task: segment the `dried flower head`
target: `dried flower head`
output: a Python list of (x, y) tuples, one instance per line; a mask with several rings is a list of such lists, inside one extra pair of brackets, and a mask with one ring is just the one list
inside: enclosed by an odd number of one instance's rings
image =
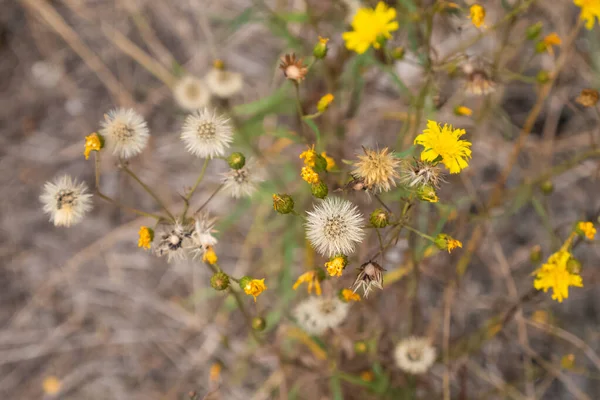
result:
[(382, 150), (375, 150), (363, 148), (365, 154), (357, 156), (359, 160), (356, 164), (352, 174), (357, 177), (362, 178), (368, 190), (374, 192), (390, 191), (391, 187), (396, 185), (395, 180), (400, 177), (397, 170), (401, 163), (401, 160), (395, 157), (393, 153), (389, 153), (389, 149), (387, 147)]
[(320, 284), (319, 275), (316, 270), (312, 270), (305, 273), (301, 275), (294, 284), (292, 288), (295, 290), (303, 283), (307, 283), (307, 290), (310, 295), (314, 286), (315, 292), (317, 296), (321, 296), (322, 292)]
[(253, 159), (249, 159), (243, 168), (237, 169), (233, 169), (223, 174), (223, 187), (224, 191), (234, 198), (249, 197), (255, 192), (259, 183), (263, 181), (263, 178), (257, 164)]
[(576, 98), (576, 102), (585, 107), (594, 107), (598, 102), (600, 97), (598, 91), (594, 89), (583, 89), (578, 97)]
[(363, 289), (363, 295), (366, 299), (369, 293), (373, 288), (377, 288), (383, 291), (383, 271), (386, 271), (379, 264), (373, 261), (362, 264), (359, 268), (359, 272), (353, 284), (353, 289), (355, 292), (359, 289)]
[(40, 200), (43, 204), (43, 211), (50, 215), (50, 220), (56, 226), (64, 226), (68, 227), (78, 223), (83, 219), (85, 215), (92, 207), (91, 199), (92, 195), (87, 192), (87, 186), (84, 182), (78, 183), (69, 176), (65, 175), (45, 184)]
[(243, 86), (243, 79), (241, 74), (239, 73), (229, 71), (222, 68), (212, 68), (207, 74), (204, 79), (211, 93), (220, 98), (226, 99), (231, 97), (240, 92)]
[(216, 231), (214, 227), (217, 218), (210, 218), (208, 212), (195, 216), (193, 231), (187, 244), (193, 258), (194, 259), (204, 255), (208, 249), (217, 244), (218, 240), (213, 235)]
[(216, 111), (210, 111), (205, 108), (188, 115), (185, 120), (180, 137), (185, 144), (188, 151), (195, 156), (202, 158), (211, 158), (224, 155), (225, 151), (233, 140), (233, 133), (228, 119), (223, 116), (217, 114)]
[(412, 160), (403, 160), (402, 165), (400, 182), (410, 188), (417, 188), (428, 185), (438, 189), (441, 183), (445, 182), (444, 175), (441, 169), (430, 162), (425, 161), (421, 161), (416, 158)]
[(189, 111), (193, 111), (207, 106), (210, 100), (210, 92), (204, 81), (192, 76), (185, 76), (177, 81), (173, 89), (173, 94), (176, 101), (181, 108)]
[(305, 224), (306, 230), (306, 236), (318, 253), (330, 257), (336, 254), (351, 254), (354, 250), (355, 244), (361, 242), (364, 236), (364, 232), (362, 227), (363, 221), (363, 217), (355, 205), (348, 201), (335, 197), (328, 197), (323, 201), (317, 203), (312, 211), (307, 212), (308, 216)]
[(180, 223), (176, 223), (165, 226), (159, 235), (159, 241), (155, 248), (155, 254), (161, 257), (166, 255), (168, 263), (174, 260), (182, 260), (187, 257), (187, 253), (186, 249), (189, 247), (194, 227), (191, 225), (183, 225)]
[(323, 333), (328, 329), (338, 327), (344, 321), (348, 314), (349, 304), (343, 302), (337, 297), (330, 298), (316, 297), (309, 297), (298, 304), (294, 310), (294, 315), (301, 328), (310, 334), (319, 335)]
[(301, 82), (305, 77), (308, 71), (308, 70), (303, 64), (303, 59), (301, 58), (298, 59), (294, 53), (290, 54), (286, 54), (281, 58), (281, 62), (279, 67), (283, 72), (287, 79), (292, 80), (296, 82)]
[(467, 80), (465, 89), (468, 94), (479, 96), (484, 96), (490, 94), (496, 90), (496, 84), (494, 80), (483, 70), (476, 70), (471, 73), (467, 75)]
[(432, 346), (427, 338), (413, 336), (400, 341), (397, 345), (394, 353), (396, 365), (401, 369), (412, 374), (420, 374), (424, 373), (434, 364), (436, 357), (436, 349)]
[(147, 124), (143, 117), (132, 109), (126, 109), (120, 108), (109, 111), (105, 116), (105, 120), (101, 122), (101, 128), (100, 133), (105, 140), (110, 150), (121, 158), (126, 159), (141, 153), (147, 144), (150, 136)]

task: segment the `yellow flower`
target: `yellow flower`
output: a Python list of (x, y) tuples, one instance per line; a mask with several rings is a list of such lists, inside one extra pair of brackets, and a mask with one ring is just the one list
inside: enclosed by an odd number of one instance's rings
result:
[(484, 23), (486, 12), (484, 7), (478, 4), (475, 4), (470, 7), (470, 15), (469, 17), (475, 27), (480, 28)]
[(301, 171), (301, 175), (302, 179), (311, 184), (314, 184), (319, 183), (320, 179), (319, 180), (319, 175), (309, 166), (304, 166)]
[(54, 395), (56, 394), (61, 390), (62, 384), (60, 380), (54, 376), (49, 376), (44, 379), (42, 383), (43, 390), (45, 394), (50, 395)]
[(467, 159), (471, 157), (470, 142), (468, 141), (460, 140), (460, 137), (466, 133), (464, 129), (453, 129), (452, 125), (444, 124), (443, 128), (435, 121), (429, 120), (427, 124), (427, 128), (422, 131), (424, 132), (416, 137), (414, 143), (422, 145), (424, 149), (421, 153), (421, 160), (426, 161), (433, 162), (440, 157), (442, 162), (450, 172), (452, 174), (458, 173), (469, 165)]
[(370, 371), (363, 371), (360, 375), (362, 380), (366, 382), (372, 382), (374, 378), (374, 374)]
[(310, 271), (301, 275), (293, 285), (293, 290), (295, 290), (303, 283), (307, 282), (307, 290), (310, 295), (314, 285), (316, 295), (321, 296), (322, 293), (320, 283), (316, 271)]
[(345, 288), (343, 288), (340, 294), (343, 300), (346, 302), (354, 301), (357, 302), (361, 300), (360, 295), (359, 295), (350, 289)]
[(214, 251), (212, 246), (207, 246), (207, 248), (203, 255), (202, 261), (206, 263), (212, 265), (216, 264), (218, 260), (218, 258), (215, 252)]
[(560, 38), (557, 33), (554, 32), (544, 37), (543, 41), (546, 45), (547, 46), (556, 46), (561, 45), (562, 42)]
[(139, 234), (138, 247), (146, 249), (150, 249), (154, 234), (153, 235), (153, 230), (145, 226), (141, 226), (138, 233)]
[(324, 264), (330, 276), (341, 276), (343, 271), (347, 264), (347, 259), (343, 256), (336, 256), (329, 261)]
[(336, 165), (335, 160), (331, 157), (327, 156), (326, 152), (322, 152), (321, 155), (326, 161), (327, 162), (326, 171), (331, 171)]
[(315, 165), (315, 160), (317, 156), (317, 154), (315, 150), (314, 149), (314, 145), (312, 145), (309, 149), (303, 152), (299, 155), (299, 158), (303, 160), (305, 165), (309, 167), (314, 167)]
[(465, 106), (457, 106), (454, 111), (456, 115), (461, 116), (471, 116), (472, 114), (472, 110), (469, 108)]
[(211, 365), (209, 374), (209, 378), (211, 382), (215, 382), (219, 380), (222, 368), (221, 364), (219, 363), (215, 363)]
[(384, 2), (379, 2), (375, 9), (367, 8), (359, 8), (353, 19), (352, 24), (353, 31), (348, 32), (344, 32), (342, 36), (345, 42), (347, 49), (352, 50), (359, 54), (363, 54), (370, 46), (379, 49), (383, 40), (391, 38), (391, 32), (396, 31), (399, 27), (396, 17), (396, 10), (387, 6)]
[(327, 109), (331, 103), (334, 99), (334, 95), (330, 93), (324, 95), (318, 102), (317, 106), (317, 110), (321, 113), (327, 110)]
[(592, 240), (594, 239), (596, 232), (596, 230), (592, 222), (585, 222), (581, 221), (583, 222), (578, 222), (577, 226), (577, 230), (587, 237), (587, 239)]
[(575, 355), (571, 353), (572, 354), (567, 354), (562, 357), (561, 360), (561, 368), (569, 370), (569, 369), (573, 369), (575, 362)]
[(456, 248), (462, 248), (462, 243), (458, 240), (457, 240), (446, 234), (439, 234), (436, 238), (435, 243), (438, 248), (442, 250), (447, 250), (449, 254), (450, 252)]
[(546, 292), (551, 288), (553, 290), (552, 299), (561, 302), (568, 297), (568, 289), (570, 286), (579, 287), (583, 287), (582, 278), (577, 274), (570, 273), (567, 269), (567, 264), (572, 255), (569, 251), (560, 250), (549, 257), (548, 262), (536, 271), (536, 278), (534, 282), (534, 288)]
[(86, 160), (88, 160), (90, 155), (91, 151), (100, 151), (100, 150), (103, 146), (103, 141), (101, 137), (98, 133), (93, 133), (90, 135), (85, 137), (85, 144), (84, 155)]
[(598, 18), (600, 21), (600, 0), (574, 0), (574, 4), (581, 8), (580, 20), (581, 19), (586, 21), (585, 27), (590, 31), (593, 27), (595, 22), (595, 18)]
[(250, 295), (254, 297), (254, 301), (256, 302), (256, 297), (262, 293), (263, 291), (267, 289), (267, 288), (264, 283), (264, 279), (251, 279), (244, 287), (244, 292), (248, 295)]

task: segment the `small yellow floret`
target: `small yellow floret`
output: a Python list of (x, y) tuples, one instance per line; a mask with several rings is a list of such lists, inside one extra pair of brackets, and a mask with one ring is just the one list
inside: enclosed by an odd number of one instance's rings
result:
[(85, 137), (85, 144), (84, 155), (86, 160), (88, 160), (90, 155), (91, 151), (100, 151), (102, 147), (102, 141), (100, 137), (97, 133), (93, 133), (90, 135)]
[(256, 302), (256, 300), (257, 296), (261, 294), (263, 291), (267, 289), (266, 284), (265, 286), (264, 281), (265, 279), (253, 279), (249, 282), (248, 282), (244, 288), (244, 292), (248, 295), (250, 295), (254, 297), (254, 301)]
[(326, 161), (327, 162), (326, 171), (331, 171), (336, 165), (335, 160), (327, 155), (326, 152), (322, 152), (321, 155)]
[(343, 271), (346, 266), (347, 263), (344, 257), (339, 256), (325, 263), (325, 266), (330, 276), (341, 276)]
[(341, 295), (345, 302), (355, 301), (356, 302), (360, 301), (361, 299), (360, 295), (349, 289), (345, 288), (341, 291)]
[(374, 374), (370, 371), (365, 371), (360, 374), (362, 380), (366, 382), (372, 382), (374, 378)]
[(315, 160), (317, 156), (317, 153), (314, 148), (314, 145), (300, 154), (298, 157), (304, 161), (305, 166), (311, 167), (311, 168), (315, 166)]
[(321, 113), (327, 110), (327, 109), (334, 99), (334, 95), (330, 93), (329, 93), (325, 95), (318, 101), (317, 106), (317, 110)]
[(150, 249), (151, 247), (151, 243), (153, 239), (153, 231), (149, 228), (145, 226), (141, 226), (138, 233), (139, 234), (138, 247), (146, 249)]
[(570, 286), (579, 287), (583, 287), (582, 279), (580, 275), (571, 273), (567, 270), (567, 262), (573, 257), (569, 251), (560, 250), (549, 257), (547, 263), (537, 270), (533, 288), (547, 292), (549, 288), (553, 290), (552, 299), (561, 302), (569, 296), (568, 289)]
[(310, 295), (314, 286), (316, 295), (321, 296), (322, 292), (319, 280), (318, 279), (316, 271), (310, 271), (301, 275), (293, 285), (293, 290), (295, 290), (303, 283), (307, 283), (307, 290)]
[(62, 384), (60, 380), (54, 376), (49, 376), (44, 379), (42, 385), (44, 393), (48, 395), (55, 395), (61, 390)]
[(461, 116), (471, 116), (472, 114), (472, 110), (469, 108), (465, 106), (459, 106), (455, 108), (455, 114)]
[(209, 374), (209, 378), (211, 382), (215, 382), (219, 380), (222, 368), (221, 364), (219, 363), (215, 363), (211, 365)]
[(484, 25), (485, 15), (486, 17), (486, 12), (484, 7), (478, 4), (475, 4), (470, 7), (470, 13), (469, 17), (472, 21), (473, 25), (479, 28)]
[(596, 228), (594, 226), (592, 222), (582, 222), (584, 221), (577, 223), (577, 229), (583, 233), (589, 240), (593, 240), (595, 236), (596, 232)]
[(320, 179), (318, 174), (310, 167), (308, 166), (303, 166), (301, 172), (301, 176), (303, 180), (311, 184), (314, 184), (319, 183)]
[(213, 246), (208, 246), (208, 247), (204, 253), (202, 258), (205, 263), (212, 265), (216, 264), (218, 260), (218, 258), (215, 252), (212, 247)]

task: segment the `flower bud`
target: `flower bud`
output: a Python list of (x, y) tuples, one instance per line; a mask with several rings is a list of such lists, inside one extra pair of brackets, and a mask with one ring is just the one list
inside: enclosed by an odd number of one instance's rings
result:
[(572, 274), (581, 274), (582, 268), (582, 263), (578, 260), (574, 258), (570, 258), (567, 263), (566, 266), (567, 271)]
[(227, 159), (227, 161), (229, 165), (232, 169), (238, 170), (244, 167), (245, 163), (245, 157), (242, 153), (238, 152), (233, 152)]
[(465, 106), (458, 106), (454, 108), (454, 111), (455, 115), (460, 116), (471, 116), (472, 114), (472, 110), (469, 108)]
[(227, 289), (229, 286), (229, 276), (226, 274), (222, 272), (217, 272), (212, 276), (210, 281), (211, 287), (213, 287), (215, 290), (220, 291)]
[(313, 54), (316, 59), (322, 59), (326, 57), (328, 51), (327, 42), (330, 40), (326, 38), (323, 38), (319, 36), (319, 38), (318, 43), (314, 46), (313, 50)]
[(327, 162), (326, 158), (319, 154), (315, 153), (315, 158), (314, 160), (315, 164), (313, 168), (317, 173), (321, 172), (325, 172), (327, 168)]
[(529, 40), (534, 40), (538, 38), (541, 32), (543, 27), (541, 22), (537, 22), (526, 29), (526, 38)]
[(252, 328), (253, 329), (256, 331), (263, 331), (266, 327), (266, 321), (264, 318), (260, 317), (254, 317), (251, 322)]
[(328, 188), (326, 184), (324, 182), (320, 181), (319, 182), (311, 184), (311, 192), (315, 198), (323, 199), (327, 196), (328, 192)]
[(378, 208), (372, 212), (369, 219), (371, 225), (377, 228), (382, 228), (386, 227), (389, 223), (389, 213), (383, 209), (379, 208)]
[(424, 185), (419, 188), (417, 194), (420, 200), (435, 203), (439, 201), (439, 198), (438, 198), (434, 188), (430, 185)]
[(547, 44), (543, 41), (540, 41), (536, 43), (535, 48), (535, 52), (539, 54), (546, 52), (548, 48)]
[(360, 354), (364, 354), (368, 350), (368, 346), (366, 342), (362, 341), (358, 341), (354, 343), (354, 349), (356, 353)]
[(540, 70), (536, 76), (536, 79), (539, 84), (544, 84), (550, 81), (550, 76), (549, 72), (544, 70)]
[(273, 194), (273, 206), (276, 211), (281, 214), (287, 214), (292, 212), (294, 208), (294, 200), (290, 195), (286, 194)]
[(536, 263), (540, 262), (542, 258), (542, 253), (541, 246), (537, 245), (534, 245), (530, 250), (530, 261), (535, 264)]
[(397, 47), (392, 50), (391, 55), (394, 60), (401, 60), (403, 59), (405, 55), (405, 51), (403, 47)]
[(553, 192), (554, 188), (553, 184), (551, 180), (546, 180), (540, 184), (540, 189), (544, 195), (549, 195)]
[(328, 108), (331, 103), (334, 99), (334, 95), (330, 93), (329, 93), (325, 95), (318, 101), (317, 106), (317, 111), (321, 113), (325, 112)]
[(248, 276), (244, 276), (239, 280), (239, 284), (240, 288), (244, 289), (252, 280), (252, 278)]

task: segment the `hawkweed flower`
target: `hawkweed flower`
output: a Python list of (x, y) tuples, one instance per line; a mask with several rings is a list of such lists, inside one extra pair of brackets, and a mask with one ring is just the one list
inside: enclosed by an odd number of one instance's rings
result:
[(420, 374), (424, 373), (434, 364), (436, 357), (436, 349), (432, 346), (427, 338), (413, 336), (400, 341), (396, 346), (394, 353), (396, 364), (402, 370), (412, 374)]
[(596, 19), (600, 20), (600, 0), (574, 0), (574, 4), (581, 8), (580, 20), (585, 20), (585, 27), (589, 30), (593, 29), (594, 24)]
[(419, 188), (425, 186), (430, 186), (438, 189), (441, 183), (445, 182), (444, 175), (441, 169), (430, 162), (414, 159), (412, 160), (402, 160), (400, 175), (400, 182), (410, 188)]
[(354, 301), (355, 302), (359, 302), (361, 299), (360, 295), (356, 293), (350, 289), (345, 288), (339, 291), (339, 298), (343, 301), (347, 303)]
[(308, 183), (313, 184), (319, 183), (320, 181), (319, 175), (314, 171), (312, 167), (308, 166), (304, 166), (301, 170), (301, 175), (302, 179)]
[(452, 125), (444, 124), (443, 127), (435, 121), (429, 120), (427, 124), (427, 128), (422, 131), (424, 132), (416, 137), (414, 143), (422, 145), (424, 148), (421, 154), (421, 160), (435, 163), (439, 157), (441, 161), (452, 174), (458, 173), (469, 165), (467, 159), (471, 157), (471, 143), (460, 139), (466, 133), (464, 129), (453, 129)]
[(583, 287), (582, 279), (580, 275), (570, 272), (568, 268), (568, 263), (572, 258), (572, 254), (568, 251), (561, 250), (551, 255), (547, 261), (547, 263), (542, 265), (535, 273), (536, 277), (534, 283), (534, 288), (546, 292), (552, 288), (552, 299), (561, 302), (569, 296), (568, 289), (570, 286), (579, 287)]
[(320, 297), (322, 293), (318, 271), (313, 270), (305, 273), (301, 275), (294, 284), (292, 288), (295, 290), (303, 283), (307, 283), (307, 290), (309, 294), (313, 294), (312, 293), (313, 286), (315, 289), (315, 294)]
[(319, 102), (318, 100), (317, 107), (318, 112), (322, 113), (326, 111), (331, 103), (332, 103), (334, 99), (334, 95), (330, 93), (329, 93), (320, 98)]
[(46, 182), (40, 200), (43, 204), (43, 211), (50, 216), (50, 221), (56, 226), (63, 226), (67, 227), (77, 224), (83, 219), (85, 215), (92, 207), (91, 194), (87, 193), (87, 185), (83, 182), (79, 183), (68, 175), (65, 175), (50, 182)]
[(348, 50), (352, 50), (359, 54), (362, 54), (367, 51), (369, 47), (373, 46), (374, 48), (379, 49), (384, 41), (391, 38), (391, 32), (396, 31), (399, 27), (396, 17), (396, 10), (387, 6), (384, 2), (380, 1), (377, 5), (375, 9), (362, 7), (355, 14), (351, 24), (353, 30), (349, 32), (344, 32), (342, 36)]
[(314, 206), (313, 211), (308, 211), (307, 219), (305, 224), (306, 230), (306, 236), (316, 251), (322, 255), (331, 257), (336, 254), (351, 254), (354, 250), (356, 243), (360, 243), (365, 235), (362, 227), (363, 221), (363, 217), (355, 205), (348, 201), (335, 197), (327, 197), (326, 199), (318, 203)]
[(207, 246), (202, 257), (202, 261), (205, 263), (212, 265), (216, 264), (218, 262), (218, 258), (217, 255), (212, 246)]
[(369, 191), (378, 192), (389, 191), (391, 187), (396, 185), (395, 180), (400, 177), (398, 169), (402, 161), (390, 153), (388, 147), (382, 150), (364, 149), (364, 155), (357, 155), (359, 160), (355, 165), (352, 175), (361, 178)]
[(212, 94), (220, 98), (226, 99), (231, 97), (240, 92), (243, 86), (243, 79), (240, 73), (233, 72), (226, 70), (222, 61), (217, 59), (213, 64), (213, 68), (208, 72), (204, 78), (204, 80), (209, 89)]
[(263, 181), (263, 178), (254, 159), (249, 159), (243, 168), (239, 169), (233, 169), (223, 174), (223, 187), (224, 191), (234, 198), (249, 197), (255, 192), (259, 183)]
[(592, 222), (587, 222), (581, 221), (577, 223), (576, 228), (576, 233), (582, 236), (584, 236), (589, 240), (594, 240), (594, 238), (596, 233), (596, 229), (593, 224)]
[(367, 298), (369, 293), (373, 288), (377, 288), (383, 291), (383, 271), (386, 271), (379, 264), (373, 261), (362, 264), (359, 268), (359, 272), (353, 284), (353, 291), (355, 292), (360, 289), (362, 289), (364, 298)]
[(446, 234), (441, 233), (436, 236), (435, 241), (435, 245), (441, 250), (446, 250), (450, 253), (456, 248), (462, 248), (462, 243), (459, 241)]
[(325, 263), (326, 270), (330, 276), (342, 276), (342, 273), (346, 266), (347, 266), (348, 262), (347, 256), (343, 254), (339, 254), (331, 257), (329, 261)]
[(190, 111), (200, 109), (208, 105), (210, 100), (210, 92), (205, 82), (202, 80), (192, 76), (185, 76), (177, 81), (173, 89), (173, 94), (176, 101), (181, 108)]
[(194, 223), (194, 228), (189, 241), (188, 242), (188, 249), (191, 253), (193, 260), (200, 256), (203, 256), (208, 249), (217, 244), (218, 240), (212, 234), (216, 232), (214, 228), (216, 220), (215, 218), (210, 218), (207, 212), (196, 217)]
[(110, 111), (104, 116), (105, 120), (101, 122), (101, 128), (100, 133), (105, 140), (112, 153), (124, 159), (129, 158), (138, 154), (144, 149), (148, 142), (150, 134), (146, 122), (143, 117), (132, 109), (119, 108)]
[(328, 329), (338, 327), (347, 317), (349, 308), (349, 304), (342, 302), (338, 297), (327, 298), (310, 296), (306, 299), (297, 305), (293, 312), (299, 326), (308, 333), (314, 335), (319, 335), (323, 333)]
[(248, 296), (249, 295), (253, 296), (255, 303), (257, 298), (264, 290), (268, 289), (264, 283), (264, 279), (253, 279), (249, 277), (245, 276), (239, 282), (240, 286)]
[(281, 58), (279, 67), (283, 72), (286, 78), (293, 81), (297, 83), (301, 82), (305, 77), (308, 71), (308, 69), (304, 66), (302, 58), (296, 58), (296, 56), (294, 53), (290, 54), (286, 54)]
[(593, 89), (583, 89), (580, 94), (576, 99), (576, 102), (585, 107), (594, 107), (598, 103), (600, 96), (597, 90)]
[(88, 160), (89, 156), (92, 151), (100, 151), (104, 144), (104, 139), (97, 133), (93, 133), (90, 135), (85, 137), (85, 142), (84, 155), (86, 160)]
[(186, 259), (187, 255), (186, 249), (188, 248), (193, 232), (193, 226), (184, 225), (180, 223), (175, 223), (166, 226), (159, 235), (160, 239), (155, 249), (155, 254), (160, 257), (167, 256), (167, 262), (171, 262), (173, 260), (182, 260)]
[(224, 155), (225, 151), (233, 140), (233, 134), (231, 126), (228, 119), (223, 116), (217, 114), (216, 111), (209, 111), (206, 107), (187, 116), (183, 125), (180, 137), (185, 144), (188, 151), (195, 156), (202, 158), (211, 158)]
[(478, 4), (475, 4), (470, 7), (470, 13), (469, 17), (475, 27), (479, 28), (483, 26), (485, 21), (486, 12), (484, 7)]
[(141, 226), (138, 232), (139, 237), (138, 242), (138, 247), (146, 249), (150, 249), (151, 247), (151, 243), (153, 240), (154, 236), (154, 232), (152, 229), (145, 226)]

